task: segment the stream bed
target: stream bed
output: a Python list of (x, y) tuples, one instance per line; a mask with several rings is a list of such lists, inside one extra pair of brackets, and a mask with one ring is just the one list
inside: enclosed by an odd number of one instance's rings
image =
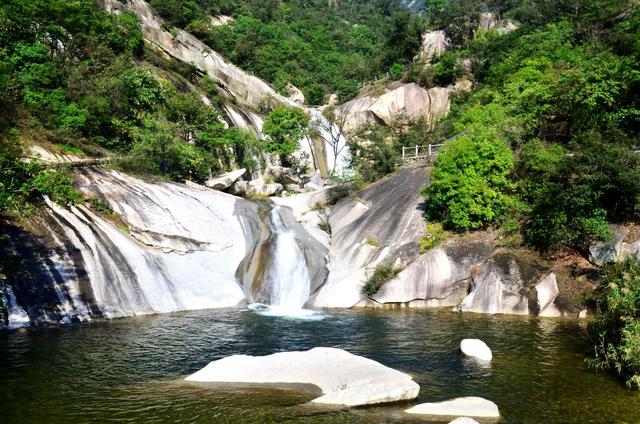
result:
[[(331, 310), (313, 319), (295, 319), (257, 314), (252, 310), (229, 309), (166, 314), (0, 334), (0, 420), (4, 423), (283, 423), (362, 423), (425, 422), (423, 418), (409, 416), (401, 412), (415, 402), (349, 409), (312, 405), (306, 402), (318, 396), (315, 392), (287, 387), (235, 386), (211, 386), (188, 383), (181, 380), (213, 360), (234, 354), (264, 355), (280, 351), (303, 350), (318, 346), (338, 347), (375, 360), (393, 368), (410, 373), (422, 387), (417, 402), (438, 401), (460, 396), (482, 396), (498, 404), (505, 423), (640, 423), (640, 393), (629, 391), (613, 377), (588, 370), (583, 360), (592, 350), (584, 322), (509, 316), (487, 316), (435, 310), (357, 311)], [(462, 338), (481, 338), (492, 348), (494, 357), (491, 367), (483, 368), (459, 356), (458, 345)]]

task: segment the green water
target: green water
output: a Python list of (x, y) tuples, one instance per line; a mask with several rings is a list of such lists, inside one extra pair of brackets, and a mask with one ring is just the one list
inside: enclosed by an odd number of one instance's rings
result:
[[(514, 423), (640, 423), (640, 394), (627, 391), (614, 377), (589, 371), (583, 363), (590, 350), (590, 343), (583, 323), (571, 320), (555, 320), (428, 311), (330, 311), (325, 319), (314, 321), (260, 316), (250, 311), (224, 310), (161, 315), (0, 335), (0, 423), (265, 423), (269, 422), (360, 423), (423, 422), (401, 412), (413, 403), (349, 409), (320, 407), (306, 403), (317, 395), (308, 389), (262, 387), (210, 386), (184, 383), (182, 378), (206, 365), (209, 361), (238, 353), (259, 355), (322, 346), (340, 347), (411, 374), (422, 388), (417, 403), (471, 395), (482, 396), (497, 403), (503, 416), (501, 422)], [(460, 340), (467, 337), (481, 338), (493, 349), (494, 360), (490, 368), (481, 368), (460, 356), (457, 349)]]

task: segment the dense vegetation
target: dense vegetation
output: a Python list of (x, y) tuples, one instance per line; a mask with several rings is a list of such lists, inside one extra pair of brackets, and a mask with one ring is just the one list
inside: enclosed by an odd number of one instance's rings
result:
[[(293, 0), (284, 2), (265, 0), (222, 1), (218, 0), (150, 0), (151, 4), (158, 13), (165, 18), (167, 25), (187, 29), (240, 67), (251, 71), (286, 94), (286, 84), (292, 83), (303, 91), (309, 104), (322, 104), (329, 93), (337, 93), (341, 101), (347, 101), (357, 93), (359, 83), (393, 71), (398, 78), (416, 53), (421, 41), (421, 34), (425, 26), (425, 18), (400, 9), (399, 2), (392, 0), (348, 1), (315, 0), (309, 1)], [(236, 18), (235, 22), (220, 26), (211, 24), (209, 16), (219, 14), (231, 15)]]
[(445, 146), (438, 159), (430, 187), (426, 192), (430, 216), (459, 231), (498, 225), (509, 231), (521, 230), (527, 242), (543, 250), (570, 247), (583, 249), (591, 240), (609, 237), (608, 222), (622, 222), (640, 219), (640, 155), (632, 150), (637, 149), (640, 113), (640, 11), (634, 3), (609, 0), (581, 2), (578, 14), (570, 1), (497, 3), (504, 15), (519, 19), (520, 28), (503, 36), (494, 31), (482, 32), (470, 39), (462, 25), (452, 25), (479, 10), (477, 1), (450, 1), (443, 15), (447, 16), (451, 38), (459, 48), (451, 53), (470, 55), (478, 89), (469, 95), (458, 99), (450, 114), (433, 132), (445, 136), (459, 136)]
[(87, 152), (94, 156), (113, 154), (121, 158), (118, 165), (131, 172), (143, 174), (160, 174), (176, 180), (191, 179), (202, 180), (212, 172), (227, 169), (234, 163), (252, 170), (259, 166), (261, 144), (252, 136), (233, 129), (226, 129), (218, 110), (201, 101), (204, 94), (215, 104), (219, 102), (215, 84), (207, 78), (196, 78), (190, 66), (161, 58), (144, 48), (137, 18), (127, 13), (112, 17), (91, 0), (80, 0), (75, 2), (34, 0), (8, 0), (0, 6), (0, 165), (0, 210), (21, 211), (21, 205), (36, 202), (40, 194), (53, 194), (64, 203), (77, 202), (64, 171), (45, 170), (37, 165), (23, 163), (20, 158), (26, 154), (24, 147), (34, 142), (48, 145), (53, 149), (81, 154)]
[(598, 313), (593, 326), (593, 331), (596, 343), (595, 358), (589, 361), (590, 366), (598, 370), (612, 370), (622, 377), (630, 388), (640, 388), (640, 265), (632, 262), (605, 266), (602, 272), (602, 280), (596, 296)]

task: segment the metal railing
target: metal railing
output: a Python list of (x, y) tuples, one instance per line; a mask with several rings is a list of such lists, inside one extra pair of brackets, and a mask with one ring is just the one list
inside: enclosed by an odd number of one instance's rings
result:
[(407, 162), (422, 159), (428, 159), (436, 156), (439, 150), (444, 144), (427, 144), (429, 145), (402, 146), (402, 161)]

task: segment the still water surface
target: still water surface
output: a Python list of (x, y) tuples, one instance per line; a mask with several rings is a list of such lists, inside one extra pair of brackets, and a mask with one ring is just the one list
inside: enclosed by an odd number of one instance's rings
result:
[[(582, 323), (570, 320), (533, 319), (528, 317), (486, 316), (438, 311), (332, 311), (323, 320), (303, 320), (259, 315), (250, 310), (216, 310), (152, 316), (0, 335), (0, 422), (5, 423), (360, 423), (422, 422), (401, 412), (413, 403), (350, 409), (320, 407), (306, 403), (317, 395), (309, 391), (285, 388), (218, 386), (183, 383), (182, 378), (206, 365), (209, 361), (240, 353), (258, 355), (323, 346), (342, 348), (411, 374), (421, 387), (418, 403), (471, 395), (482, 396), (497, 403), (506, 423), (640, 423), (640, 394), (628, 391), (609, 375), (596, 374), (586, 369), (583, 358), (590, 352), (590, 343)], [(457, 353), (459, 341), (467, 337), (481, 338), (493, 349), (494, 360), (491, 368), (480, 368)]]

